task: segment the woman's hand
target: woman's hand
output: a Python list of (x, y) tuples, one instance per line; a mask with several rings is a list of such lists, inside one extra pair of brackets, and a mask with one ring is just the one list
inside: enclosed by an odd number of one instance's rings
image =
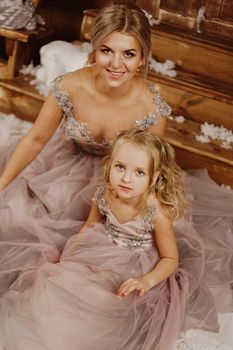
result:
[(151, 284), (149, 279), (145, 276), (144, 276), (140, 278), (131, 278), (125, 281), (121, 286), (118, 291), (118, 295), (121, 296), (126, 296), (134, 291), (138, 291), (140, 296), (142, 296), (154, 286)]

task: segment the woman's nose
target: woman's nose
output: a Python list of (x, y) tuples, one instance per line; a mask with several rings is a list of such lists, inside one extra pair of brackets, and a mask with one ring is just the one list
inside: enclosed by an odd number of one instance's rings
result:
[(120, 54), (114, 54), (112, 57), (112, 59), (111, 64), (112, 68), (116, 69), (121, 67), (122, 63), (122, 59)]

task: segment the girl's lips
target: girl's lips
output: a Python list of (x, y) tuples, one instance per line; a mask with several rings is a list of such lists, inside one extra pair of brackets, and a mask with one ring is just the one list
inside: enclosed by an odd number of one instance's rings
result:
[(132, 189), (126, 186), (120, 185), (118, 185), (119, 188), (124, 191), (131, 191)]

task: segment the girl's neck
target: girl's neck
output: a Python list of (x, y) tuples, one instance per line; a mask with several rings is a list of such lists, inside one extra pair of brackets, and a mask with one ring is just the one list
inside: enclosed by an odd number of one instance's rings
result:
[(108, 197), (108, 203), (112, 212), (119, 222), (128, 222), (146, 212), (147, 208), (147, 204), (143, 195), (140, 198), (130, 199), (129, 200), (115, 196), (115, 194), (110, 191)]

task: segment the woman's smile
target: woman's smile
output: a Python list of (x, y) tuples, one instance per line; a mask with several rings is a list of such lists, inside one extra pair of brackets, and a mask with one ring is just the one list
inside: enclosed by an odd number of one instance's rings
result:
[(122, 72), (120, 72), (108, 69), (105, 70), (109, 73), (109, 74), (112, 79), (119, 79), (126, 73), (121, 71)]

